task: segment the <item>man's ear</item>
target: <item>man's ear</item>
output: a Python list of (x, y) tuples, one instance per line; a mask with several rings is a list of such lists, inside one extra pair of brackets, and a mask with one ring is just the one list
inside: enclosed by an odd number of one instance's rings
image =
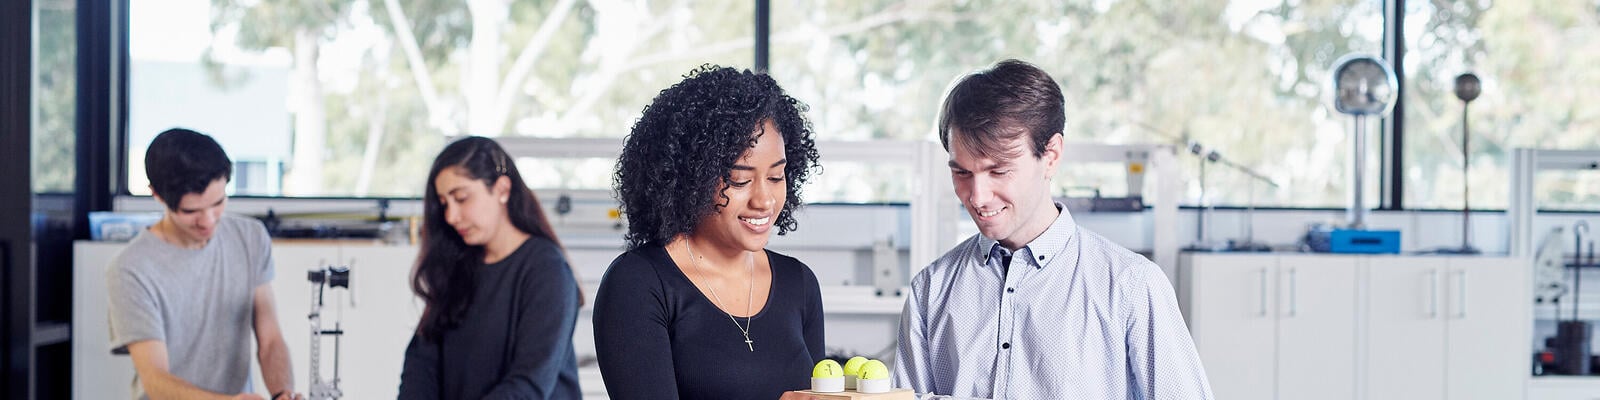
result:
[(1064, 151), (1064, 138), (1063, 134), (1059, 132), (1052, 135), (1045, 145), (1044, 151), (1042, 155), (1043, 160), (1047, 169), (1044, 175), (1047, 179), (1051, 179), (1058, 169), (1057, 167), (1062, 159)]

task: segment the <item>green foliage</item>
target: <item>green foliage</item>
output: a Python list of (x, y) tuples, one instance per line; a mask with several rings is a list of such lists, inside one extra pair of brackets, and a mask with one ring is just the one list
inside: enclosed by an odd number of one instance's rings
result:
[(37, 112), (34, 117), (33, 148), (33, 191), (56, 193), (73, 191), (75, 175), (76, 93), (76, 8), (71, 2), (38, 2), (38, 25), (35, 55), (35, 87)]
[[(1254, 192), (1258, 204), (1342, 207), (1346, 191), (1349, 119), (1327, 109), (1328, 69), (1337, 57), (1351, 52), (1380, 53), (1383, 31), (1381, 0), (1299, 0), (1244, 11), (1230, 1), (892, 0), (792, 0), (773, 3), (771, 72), (792, 95), (811, 105), (810, 115), (822, 139), (931, 139), (940, 97), (955, 77), (1005, 58), (1026, 59), (1052, 72), (1068, 96), (1068, 140), (1107, 143), (1168, 143), (1194, 139), (1269, 174), (1282, 188)], [(1518, 146), (1589, 148), (1600, 146), (1600, 108), (1585, 106), (1600, 85), (1597, 7), (1592, 1), (1502, 2), (1415, 0), (1408, 3), (1406, 78), (1407, 204), (1451, 207), (1459, 198), (1459, 103), (1451, 95), (1451, 79), (1462, 70), (1474, 69), (1486, 82), (1485, 97), (1474, 103), (1474, 184), (1493, 196), (1477, 203), (1487, 207), (1504, 206), (1506, 153)], [(214, 0), (213, 28), (239, 26), (239, 49), (289, 48), (296, 32), (316, 32), (326, 44), (360, 30), (365, 20), (381, 29), (352, 75), (323, 79), (355, 84), (324, 94), (328, 112), (328, 162), (323, 175), (331, 196), (353, 193), (373, 125), (384, 133), (367, 194), (416, 195), (424, 186), (414, 181), (444, 139), (442, 132), (463, 130), (474, 115), (466, 94), (475, 12), (462, 0), (398, 0), (409, 21), (391, 21), (385, 1), (271, 1)], [(511, 134), (551, 137), (621, 137), (655, 93), (701, 62), (750, 67), (753, 5), (749, 1), (695, 2), (578, 1), (556, 28), (523, 81), (507, 75), (559, 0), (504, 1), (507, 16), (495, 54), (502, 90), (513, 94), (503, 126)], [(830, 169), (810, 192), (816, 200), (904, 200), (909, 196), (902, 175), (861, 166)], [(1247, 176), (1214, 168), (1207, 178), (1215, 202), (1241, 204), (1252, 197)], [(1575, 178), (1553, 184), (1562, 202), (1600, 203), (1600, 182)], [(396, 23), (410, 26), (425, 65), (408, 65), (395, 34)], [(576, 175), (609, 173), (556, 162), (543, 169), (569, 183), (594, 181)], [(1116, 186), (1119, 181), (1086, 171), (1061, 178), (1062, 186)], [(439, 105), (424, 102), (412, 68), (420, 68), (439, 93)], [(1191, 183), (1185, 201), (1197, 201), (1199, 187)], [(1194, 158), (1182, 157), (1184, 169), (1193, 171)]]

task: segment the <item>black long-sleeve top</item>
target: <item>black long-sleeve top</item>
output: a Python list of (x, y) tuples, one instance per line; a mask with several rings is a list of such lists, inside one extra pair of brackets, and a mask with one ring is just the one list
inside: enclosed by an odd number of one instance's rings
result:
[(616, 258), (604, 276), (595, 301), (594, 320), (597, 357), (609, 396), (613, 399), (778, 399), (784, 391), (808, 389), (812, 364), (824, 357), (823, 312), (817, 278), (806, 265), (790, 257), (766, 250), (772, 275), (770, 293), (764, 307), (751, 318), (750, 337), (754, 342), (754, 352), (747, 346), (743, 335), (733, 322), (685, 276), (660, 244), (640, 247)]
[(547, 238), (531, 237), (510, 255), (498, 262), (478, 267), (475, 293), (460, 325), (445, 332), (439, 342), (414, 336), (406, 351), (398, 399), (576, 399), (581, 397), (572, 338), (578, 309), (579, 293), (574, 277), (559, 247)]

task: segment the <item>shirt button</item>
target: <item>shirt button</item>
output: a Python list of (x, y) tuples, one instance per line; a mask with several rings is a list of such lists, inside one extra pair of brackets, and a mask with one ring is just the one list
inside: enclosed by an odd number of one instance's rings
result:
[(1006, 343), (1002, 343), (1001, 348), (1004, 349), (1008, 349), (1011, 347), (1009, 343), (1007, 341)]
[(1015, 291), (1015, 289), (1013, 288), (1008, 288), (1006, 289), (1007, 293), (1014, 293)]
[(1045, 258), (1045, 256), (1042, 255), (1037, 258), (1041, 261), (1043, 261)]

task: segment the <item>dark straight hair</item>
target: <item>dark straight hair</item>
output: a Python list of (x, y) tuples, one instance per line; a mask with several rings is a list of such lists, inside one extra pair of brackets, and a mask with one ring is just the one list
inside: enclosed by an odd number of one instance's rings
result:
[(1051, 76), (1040, 68), (1021, 60), (1009, 59), (996, 63), (993, 67), (964, 76), (947, 94), (940, 114), (938, 127), (941, 143), (949, 152), (952, 134), (959, 136), (971, 150), (982, 156), (992, 158), (1011, 158), (1022, 154), (1006, 154), (1011, 150), (1002, 148), (1003, 143), (1021, 135), (1028, 135), (1032, 157), (1038, 158), (1043, 155), (1046, 145), (1052, 136), (1063, 132), (1065, 117), (1063, 92)]
[(172, 128), (158, 134), (148, 147), (144, 158), (147, 177), (153, 193), (161, 198), (168, 210), (176, 211), (183, 197), (189, 194), (203, 193), (213, 181), (218, 179), (231, 180), (233, 164), (224, 150), (212, 137), (192, 130), (181, 128)]
[(526, 185), (510, 156), (492, 139), (470, 136), (455, 141), (446, 146), (435, 159), (430, 170), (424, 192), (424, 218), (420, 236), (421, 246), (411, 279), (412, 291), (426, 303), (417, 332), (425, 338), (437, 339), (441, 333), (457, 326), (468, 307), (475, 288), (476, 267), (483, 265), (484, 250), (482, 246), (469, 246), (445, 220), (445, 210), (434, 187), (434, 181), (446, 169), (459, 166), (464, 174), (491, 188), (499, 177), (507, 177), (511, 185), (506, 207), (512, 226), (535, 237), (547, 239), (561, 246), (536, 196)]

